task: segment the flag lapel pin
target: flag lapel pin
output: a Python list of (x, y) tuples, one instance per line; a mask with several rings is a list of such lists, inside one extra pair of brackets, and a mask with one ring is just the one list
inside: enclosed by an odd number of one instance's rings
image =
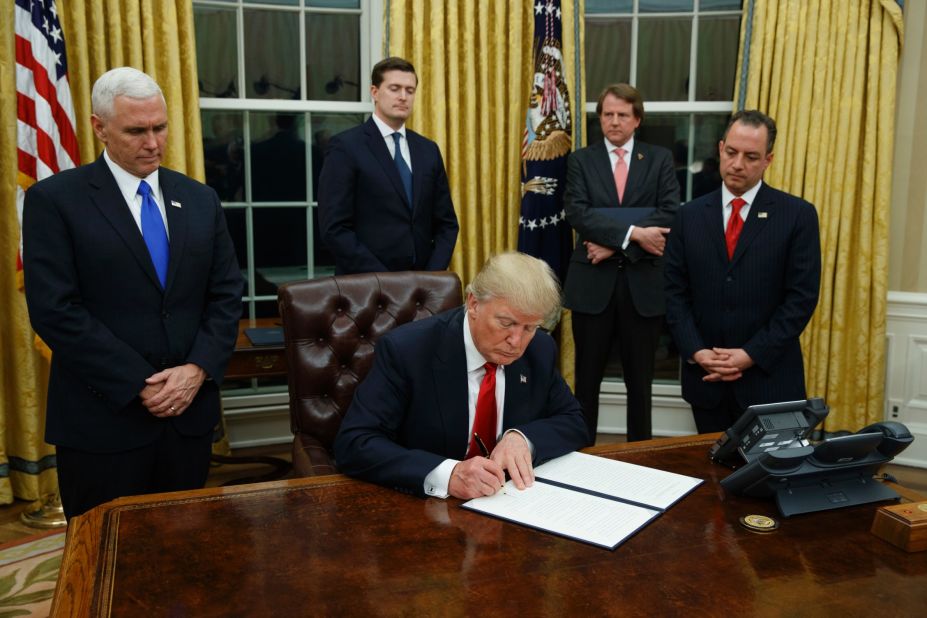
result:
[(177, 201), (173, 200), (171, 200), (171, 204), (173, 207), (180, 208), (182, 207), (181, 203)]
[(527, 384), (527, 378), (524, 374), (520, 374), (520, 383), (525, 384)]
[(768, 213), (764, 211), (765, 212), (759, 212), (757, 213), (757, 217), (760, 219), (764, 219), (768, 218)]

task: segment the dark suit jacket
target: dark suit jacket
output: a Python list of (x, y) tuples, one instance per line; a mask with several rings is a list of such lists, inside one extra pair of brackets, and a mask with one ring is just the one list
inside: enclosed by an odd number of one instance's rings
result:
[(703, 382), (704, 370), (689, 360), (696, 351), (710, 347), (743, 348), (756, 363), (731, 385), (740, 406), (800, 399), (806, 396), (799, 336), (811, 317), (818, 300), (821, 263), (817, 210), (808, 202), (763, 184), (748, 214), (732, 260), (728, 260), (725, 244), (720, 189), (681, 206), (667, 243), (666, 258), (667, 320), (682, 359), (682, 393), (687, 402), (700, 407), (714, 407), (720, 402), (724, 384)]
[[(577, 233), (576, 247), (571, 258), (564, 289), (565, 306), (575, 311), (595, 315), (603, 311), (612, 295), (618, 273), (618, 256), (622, 253), (621, 246), (628, 232), (628, 225), (622, 225), (600, 213), (597, 209), (619, 207), (613, 172), (604, 140), (570, 154), (568, 162), (565, 208), (567, 219)], [(671, 153), (665, 148), (650, 145), (635, 139), (622, 207), (638, 207), (655, 208), (654, 214), (634, 224), (641, 227), (657, 226), (669, 228), (680, 201), (680, 193), (674, 170)], [(663, 259), (646, 252), (632, 241), (623, 253), (629, 263), (625, 267), (635, 309), (641, 315), (647, 317), (663, 315), (665, 308), (663, 292)], [(619, 250), (615, 256), (598, 264), (592, 264), (582, 243), (587, 240)]]
[[(220, 410), (218, 387), (237, 335), (243, 282), (218, 196), (212, 189), (164, 167), (158, 177), (166, 205), (171, 252), (165, 290), (161, 287), (142, 235), (102, 156), (96, 162), (55, 175), (32, 186), (26, 194), (23, 221), (25, 292), (32, 326), (53, 351), (48, 388), (46, 442), (93, 452), (114, 452), (151, 444), (170, 422), (184, 435), (205, 435), (218, 423)], [(190, 362), (201, 366), (209, 376), (190, 406), (180, 417), (157, 419), (144, 408), (138, 396), (149, 376), (165, 368)]]
[(394, 161), (373, 118), (363, 124), (334, 136), (329, 143), (319, 181), (318, 203), (322, 240), (335, 256), (337, 274), (413, 270), (443, 270), (448, 267), (456, 241), (459, 227), (451, 199), (444, 164), (437, 144), (410, 130), (406, 130), (413, 176), (413, 205), (411, 209)]
[[(407, 324), (392, 331), (377, 342), (373, 368), (358, 388), (334, 443), (334, 453), (338, 467), (342, 472), (407, 493), (424, 496), (423, 484), (426, 475), (447, 458), (464, 459), (467, 450), (468, 412), (466, 357), (463, 336), (464, 309), (459, 308), (433, 317)], [(580, 406), (556, 369), (556, 346), (548, 334), (538, 332), (521, 358), (505, 368), (506, 381), (503, 414), (503, 429), (517, 428), (531, 440), (535, 448), (535, 464), (581, 448), (588, 444), (587, 430)]]

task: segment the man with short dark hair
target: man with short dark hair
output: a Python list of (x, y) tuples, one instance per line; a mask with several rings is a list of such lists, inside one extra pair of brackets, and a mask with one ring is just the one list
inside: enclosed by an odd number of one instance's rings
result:
[[(582, 405), (593, 443), (597, 432), (600, 387), (612, 347), (618, 345), (627, 397), (627, 437), (629, 441), (651, 439), (651, 395), (655, 358), (665, 309), (663, 291), (662, 256), (668, 229), (679, 203), (680, 194), (670, 150), (638, 141), (634, 134), (644, 117), (642, 95), (629, 84), (615, 84), (602, 91), (596, 108), (605, 139), (573, 153), (568, 161), (565, 209), (567, 219), (577, 233), (577, 243), (569, 265), (564, 291), (566, 308), (571, 309), (575, 352), (576, 395)], [(634, 221), (613, 216), (622, 208), (648, 209), (647, 214)]]
[(160, 165), (167, 139), (168, 115), (161, 89), (149, 76), (133, 68), (121, 67), (107, 72), (93, 84), (91, 122), (95, 135), (106, 147), (95, 163), (60, 173), (33, 185), (26, 193), (23, 222), (25, 294), (32, 326), (52, 350), (46, 417), (46, 441), (57, 446), (58, 479), (64, 511), (69, 519), (115, 497), (203, 487), (208, 473), (213, 429), (221, 417), (219, 387), (237, 335), (243, 281), (218, 197), (213, 189)]
[(682, 358), (682, 395), (691, 405), (699, 433), (727, 430), (750, 405), (806, 398), (802, 354), (798, 338), (811, 317), (818, 301), (821, 263), (818, 218), (814, 206), (800, 198), (774, 189), (761, 180), (772, 159), (777, 129), (774, 120), (757, 110), (735, 112), (718, 146), (723, 187), (680, 207), (666, 247), (667, 320)]
[(449, 265), (459, 229), (451, 198), (444, 164), (437, 144), (406, 128), (405, 123), (411, 114), (418, 83), (413, 66), (403, 58), (389, 57), (377, 63), (372, 70), (370, 91), (375, 111), (368, 122), (331, 137), (319, 179), (318, 203), (322, 242), (334, 253), (337, 274), (413, 270), (445, 270)]
[(420, 496), (471, 498), (494, 494), (504, 482), (506, 471), (519, 489), (532, 484), (534, 465), (586, 446), (588, 438), (580, 407), (557, 370), (557, 349), (550, 335), (538, 329), (560, 313), (560, 287), (548, 264), (525, 254), (511, 252), (492, 257), (468, 287), (466, 306), (396, 328), (377, 341), (373, 368), (357, 390), (333, 446), (338, 468), (344, 473)]

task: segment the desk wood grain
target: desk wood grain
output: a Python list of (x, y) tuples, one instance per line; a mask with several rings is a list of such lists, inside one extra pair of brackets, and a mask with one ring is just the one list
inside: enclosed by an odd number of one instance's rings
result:
[(707, 482), (612, 553), (460, 509), (460, 501), (414, 498), (338, 475), (120, 499), (99, 507), (71, 522), (53, 607), (53, 616), (139, 616), (208, 615), (231, 616), (364, 615), (590, 615), (781, 616), (798, 615), (869, 616), (875, 606), (885, 606), (891, 615), (919, 615), (923, 611), (927, 586), (927, 562), (922, 555), (908, 554), (868, 533), (877, 504), (782, 519), (779, 531), (763, 535), (741, 528), (737, 518), (750, 512), (777, 516), (773, 502), (724, 495), (719, 482), (729, 471), (708, 461), (707, 450), (715, 435), (596, 447), (586, 452), (703, 478)]

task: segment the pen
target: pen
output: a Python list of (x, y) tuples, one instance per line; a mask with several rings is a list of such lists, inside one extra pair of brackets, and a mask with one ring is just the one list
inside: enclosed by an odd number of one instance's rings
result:
[(473, 435), (483, 457), (489, 458), (489, 452), (485, 445), (479, 436), (475, 431)]

